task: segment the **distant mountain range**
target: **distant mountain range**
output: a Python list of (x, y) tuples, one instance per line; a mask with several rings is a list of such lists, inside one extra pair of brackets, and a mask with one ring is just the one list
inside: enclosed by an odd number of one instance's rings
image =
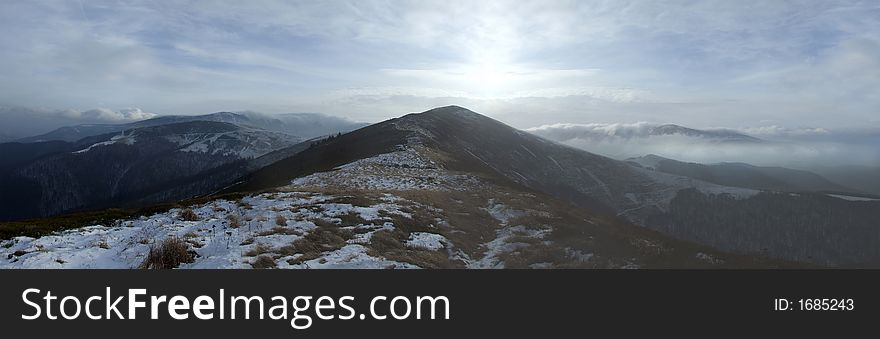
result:
[(814, 169), (816, 172), (833, 181), (847, 186), (856, 188), (860, 191), (867, 192), (878, 195), (880, 195), (880, 167), (872, 166), (865, 166), (830, 165), (826, 166), (819, 166)]
[(367, 125), (362, 123), (357, 123), (341, 118), (315, 113), (294, 113), (271, 115), (252, 112), (219, 112), (210, 114), (189, 116), (170, 115), (124, 124), (91, 124), (61, 127), (48, 133), (16, 140), (18, 142), (35, 142), (56, 140), (73, 142), (86, 137), (122, 131), (131, 129), (195, 121), (206, 121), (223, 122), (248, 127), (253, 127), (265, 130), (290, 134), (306, 139), (339, 132), (352, 130)]
[(560, 124), (548, 125), (527, 129), (528, 132), (559, 142), (564, 142), (575, 140), (599, 141), (618, 138), (623, 139), (633, 139), (663, 136), (677, 136), (695, 138), (699, 138), (705, 141), (725, 143), (758, 143), (764, 140), (738, 132), (724, 129), (706, 130), (695, 129), (673, 124), (661, 124), (637, 123), (635, 124)]
[[(0, 191), (18, 193), (0, 195), (0, 220), (44, 217), (77, 210), (138, 205), (178, 200), (211, 192), (231, 183), (240, 176), (309, 145), (298, 144), (316, 135), (345, 132), (361, 125), (341, 119), (309, 114), (284, 115), (280, 120), (257, 114), (244, 114), (223, 112), (199, 116), (167, 116), (121, 125), (86, 125), (61, 128), (46, 135), (30, 138), (30, 142), (0, 143)], [(41, 139), (60, 139), (49, 141), (35, 141)], [(301, 133), (293, 134), (299, 127)]]
[(651, 154), (641, 157), (625, 160), (641, 167), (665, 173), (689, 177), (721, 185), (766, 190), (792, 192), (815, 191), (824, 191), (858, 193), (865, 193), (855, 189), (834, 183), (819, 175), (811, 172), (780, 167), (762, 167), (741, 163), (700, 164), (672, 160)]

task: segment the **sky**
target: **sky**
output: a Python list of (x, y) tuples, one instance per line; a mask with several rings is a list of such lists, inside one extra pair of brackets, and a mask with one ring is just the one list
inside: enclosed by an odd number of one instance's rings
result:
[(880, 1), (619, 1), (137, 1), (6, 1), (0, 4), (0, 110), (91, 122), (118, 122), (164, 114), (202, 114), (219, 111), (320, 112), (369, 123), (449, 104), (463, 106), (521, 128), (553, 124), (674, 123), (697, 128), (719, 127), (758, 131), (811, 129), (880, 130)]

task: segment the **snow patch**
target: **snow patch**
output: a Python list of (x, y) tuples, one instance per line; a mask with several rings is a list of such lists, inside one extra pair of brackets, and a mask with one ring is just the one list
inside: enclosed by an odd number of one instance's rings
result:
[(439, 234), (430, 233), (424, 232), (412, 232), (406, 244), (407, 246), (435, 251), (444, 248), (448, 241), (445, 237)]
[(331, 187), (364, 190), (380, 190), (389, 191), (412, 190), (445, 191), (455, 190), (459, 191), (477, 187), (480, 183), (477, 178), (469, 175), (454, 173), (441, 168), (433, 161), (419, 153), (417, 149), (407, 146), (400, 146), (402, 150), (378, 155), (370, 158), (358, 160), (338, 167), (332, 171), (317, 173), (295, 179), (291, 182), (291, 187)]
[(833, 194), (827, 194), (828, 196), (845, 200), (850, 201), (880, 201), (880, 199), (861, 197)]

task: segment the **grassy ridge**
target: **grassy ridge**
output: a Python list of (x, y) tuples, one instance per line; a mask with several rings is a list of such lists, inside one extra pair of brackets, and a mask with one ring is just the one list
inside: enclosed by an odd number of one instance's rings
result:
[(115, 208), (78, 212), (44, 218), (15, 221), (0, 221), (0, 240), (21, 236), (38, 237), (50, 234), (54, 232), (94, 225), (110, 225), (117, 221), (151, 215), (177, 208), (203, 203), (217, 199), (238, 200), (248, 193), (233, 193), (195, 198), (175, 203), (166, 203), (137, 208)]

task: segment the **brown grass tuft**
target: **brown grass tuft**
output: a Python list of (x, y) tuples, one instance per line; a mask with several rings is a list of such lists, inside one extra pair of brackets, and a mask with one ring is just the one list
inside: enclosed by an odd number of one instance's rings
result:
[(294, 241), (291, 245), (283, 247), (278, 251), (286, 255), (291, 255), (302, 252), (303, 256), (288, 261), (292, 264), (296, 264), (319, 257), (322, 252), (335, 250), (341, 248), (346, 245), (346, 240), (352, 237), (351, 231), (340, 229), (335, 226), (325, 226), (319, 227), (311, 231), (303, 237)]
[(232, 228), (238, 228), (241, 226), (241, 222), (239, 217), (238, 216), (233, 214), (230, 214), (226, 216), (229, 223), (229, 227)]
[(402, 240), (404, 233), (399, 230), (391, 232), (383, 231), (374, 232), (370, 239), (368, 254), (377, 257), (383, 257), (391, 260), (410, 263), (423, 268), (448, 268), (455, 267), (444, 250), (434, 251), (416, 248), (410, 248), (405, 245)]
[(157, 246), (152, 246), (148, 254), (140, 268), (145, 269), (170, 269), (178, 267), (182, 263), (190, 263), (194, 262), (194, 256), (189, 250), (189, 248), (185, 242), (177, 238), (168, 238)]
[(274, 259), (268, 255), (259, 255), (254, 261), (252, 265), (253, 269), (267, 269), (276, 268), (277, 266)]
[(245, 253), (245, 256), (258, 256), (264, 254), (269, 253), (273, 250), (270, 246), (263, 244), (257, 244), (254, 248), (250, 250)]
[(190, 208), (185, 208), (178, 213), (178, 218), (185, 221), (197, 221), (200, 219), (198, 215)]

